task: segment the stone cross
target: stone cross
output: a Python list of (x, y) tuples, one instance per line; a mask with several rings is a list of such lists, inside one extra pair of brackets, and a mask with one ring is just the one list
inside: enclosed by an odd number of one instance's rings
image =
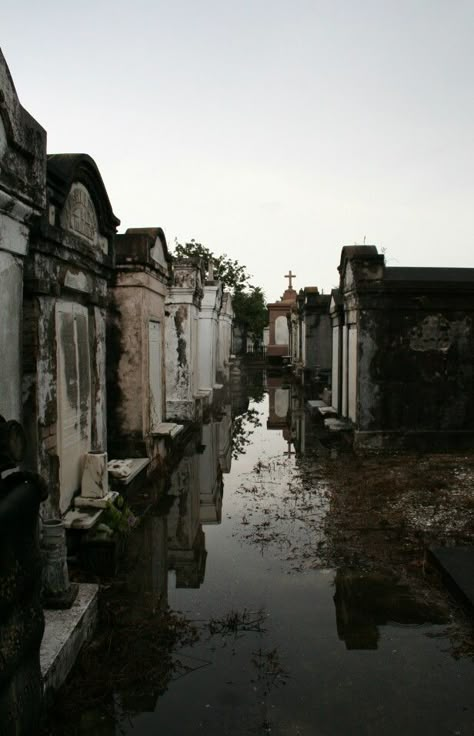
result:
[(289, 287), (287, 288), (291, 289), (292, 287), (292, 278), (295, 278), (296, 276), (294, 273), (293, 275), (291, 269), (290, 269), (288, 274), (283, 277), (290, 279), (289, 280)]

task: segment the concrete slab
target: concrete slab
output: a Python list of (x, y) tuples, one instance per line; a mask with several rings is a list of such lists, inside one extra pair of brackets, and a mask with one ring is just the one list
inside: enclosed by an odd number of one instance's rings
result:
[(103, 509), (86, 508), (88, 509), (71, 509), (64, 515), (63, 520), (66, 529), (76, 529), (89, 530), (96, 524), (99, 518), (103, 514)]
[(66, 610), (45, 610), (45, 630), (40, 651), (40, 661), (44, 684), (44, 691), (46, 700), (50, 699), (57, 690), (61, 687), (74, 664), (81, 648), (92, 636), (98, 621), (98, 592), (99, 586), (95, 584), (80, 584), (77, 597), (71, 608)]
[(430, 559), (441, 572), (447, 584), (458, 597), (474, 611), (474, 547), (470, 546), (463, 547), (445, 547), (437, 548), (433, 547), (429, 549), (429, 555)]
[(167, 436), (173, 438), (183, 431), (184, 427), (183, 425), (170, 422), (162, 422), (157, 426), (156, 431), (152, 434), (160, 436)]
[(120, 484), (127, 485), (143, 470), (150, 464), (150, 458), (128, 458), (130, 459), (118, 460), (110, 460), (108, 464), (108, 473)]
[(337, 412), (333, 407), (325, 405), (321, 406), (316, 410), (325, 418), (330, 417), (337, 416)]
[(321, 400), (307, 400), (306, 404), (310, 410), (313, 410), (326, 406), (325, 402)]
[(85, 498), (80, 495), (74, 498), (74, 507), (79, 508), (86, 508), (105, 509), (109, 503), (113, 503), (118, 496), (119, 495), (117, 491), (110, 491), (102, 498)]
[(328, 430), (334, 432), (338, 432), (347, 431), (351, 429), (352, 427), (351, 423), (345, 420), (333, 417), (331, 417), (324, 420), (324, 425)]

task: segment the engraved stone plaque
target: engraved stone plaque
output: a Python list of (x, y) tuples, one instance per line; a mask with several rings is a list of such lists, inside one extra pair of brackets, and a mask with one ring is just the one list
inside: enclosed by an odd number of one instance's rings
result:
[(89, 193), (85, 186), (79, 182), (74, 182), (69, 193), (60, 218), (62, 227), (77, 236), (85, 240), (90, 244), (94, 246), (99, 246), (103, 252), (107, 252), (107, 240), (99, 233), (97, 216), (95, 208)]

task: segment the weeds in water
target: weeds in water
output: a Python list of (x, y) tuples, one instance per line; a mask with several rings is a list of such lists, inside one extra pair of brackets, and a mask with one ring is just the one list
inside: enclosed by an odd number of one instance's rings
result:
[(267, 616), (262, 608), (257, 611), (250, 611), (246, 608), (241, 611), (232, 610), (219, 618), (211, 618), (207, 624), (207, 626), (211, 635), (219, 634), (224, 635), (232, 634), (236, 637), (239, 633), (251, 631), (261, 633), (265, 632), (263, 624)]
[(252, 681), (261, 685), (263, 689), (263, 695), (267, 695), (273, 688), (285, 685), (289, 677), (288, 673), (284, 668), (280, 660), (279, 654), (276, 648), (269, 650), (264, 650), (260, 648), (253, 653), (251, 661), (257, 671), (257, 681)]

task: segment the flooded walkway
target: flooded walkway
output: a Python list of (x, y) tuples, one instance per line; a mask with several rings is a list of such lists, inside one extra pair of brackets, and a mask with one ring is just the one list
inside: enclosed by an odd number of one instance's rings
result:
[[(389, 501), (379, 487), (360, 519), (373, 466), (355, 466), (315, 433), (313, 419), (306, 415), (290, 389), (280, 381), (262, 391), (234, 397), (233, 406), (205, 426), (198, 443), (194, 443), (175, 470), (164, 501), (137, 527), (130, 545), (131, 560), (120, 596), (105, 601), (111, 619), (130, 622), (120, 641), (126, 655), (107, 702), (88, 709), (83, 702), (74, 725), (53, 725), (51, 733), (151, 736), (274, 734), (289, 736), (472, 735), (474, 731), (474, 669), (468, 625), (460, 611), (445, 593), (435, 574), (427, 571), (415, 545), (420, 526), (430, 527), (443, 511), (442, 492), (423, 470), (433, 514), (426, 500), (412, 511), (417, 523), (396, 509), (402, 495), (415, 491), (403, 488), (395, 463), (377, 469), (397, 492)], [(172, 613), (168, 648), (164, 647), (162, 679), (153, 679), (155, 632), (143, 628), (143, 620), (158, 620), (167, 603)], [(71, 695), (90, 676), (94, 650), (79, 665), (68, 691)], [(450, 515), (448, 502), (444, 521), (462, 538), (465, 523)], [(441, 486), (459, 475), (462, 470), (441, 463)], [(107, 649), (103, 630), (97, 662), (113, 658), (114, 639)], [(358, 501), (348, 523), (346, 499), (349, 485)], [(463, 477), (473, 471), (468, 460)], [(383, 516), (389, 503), (394, 515)], [(362, 479), (363, 489), (356, 487), (355, 477)]]

